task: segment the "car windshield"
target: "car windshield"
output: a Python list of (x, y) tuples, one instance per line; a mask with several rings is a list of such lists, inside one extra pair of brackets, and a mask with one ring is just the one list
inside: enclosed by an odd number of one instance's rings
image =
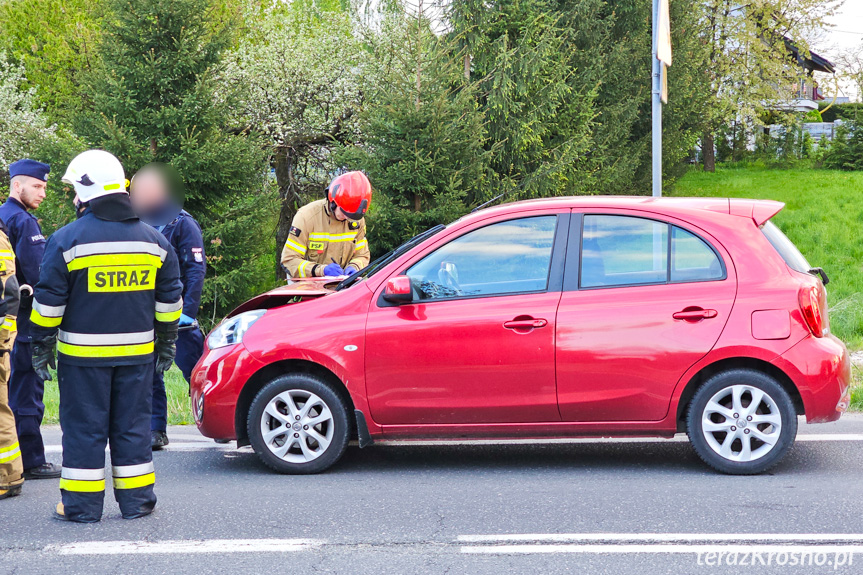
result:
[(360, 280), (372, 276), (389, 263), (399, 256), (424, 240), (438, 233), (447, 227), (441, 224), (427, 230), (411, 238), (399, 246), (373, 261), (364, 269), (344, 279), (336, 286), (335, 290), (338, 291), (349, 287)]

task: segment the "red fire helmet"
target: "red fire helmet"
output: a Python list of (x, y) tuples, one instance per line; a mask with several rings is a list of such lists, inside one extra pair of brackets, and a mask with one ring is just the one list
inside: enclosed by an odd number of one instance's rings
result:
[(331, 206), (338, 206), (349, 219), (356, 220), (361, 219), (369, 208), (372, 196), (372, 187), (367, 177), (362, 171), (351, 171), (337, 177), (332, 181), (327, 189), (327, 197)]

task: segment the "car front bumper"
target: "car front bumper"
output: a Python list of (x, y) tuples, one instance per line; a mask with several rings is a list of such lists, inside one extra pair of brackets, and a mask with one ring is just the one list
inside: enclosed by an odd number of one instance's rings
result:
[(190, 399), (197, 426), (203, 435), (210, 438), (232, 440), (237, 438), (237, 432), (235, 428), (235, 414), (240, 394), (248, 379), (265, 365), (253, 357), (241, 343), (211, 350), (207, 350), (197, 365), (192, 375)]

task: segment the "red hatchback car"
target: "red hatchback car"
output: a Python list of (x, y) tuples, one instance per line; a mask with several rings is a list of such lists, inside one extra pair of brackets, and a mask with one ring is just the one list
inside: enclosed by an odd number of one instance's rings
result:
[(196, 422), (204, 436), (251, 445), (267, 466), (284, 473), (315, 473), (335, 464), (353, 436), (362, 448), (381, 438), (528, 438), (592, 436), (670, 436), (685, 430), (697, 454), (710, 466), (725, 473), (754, 474), (776, 465), (795, 441), (798, 414), (811, 423), (837, 420), (849, 404), (850, 361), (844, 344), (829, 332), (823, 270), (813, 267), (770, 220), (784, 205), (778, 202), (730, 199), (654, 199), (639, 197), (583, 197), (526, 201), (485, 209), (419, 235), (350, 278), (296, 281), (255, 298), (239, 307), (208, 336), (208, 349), (194, 371), (191, 396)]

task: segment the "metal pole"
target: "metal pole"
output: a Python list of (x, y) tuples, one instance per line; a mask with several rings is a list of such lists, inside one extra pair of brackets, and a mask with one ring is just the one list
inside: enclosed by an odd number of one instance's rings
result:
[(662, 113), (661, 92), (662, 86), (661, 81), (662, 67), (658, 57), (658, 24), (659, 0), (652, 0), (652, 33), (653, 39), (652, 46), (652, 197), (662, 197)]

